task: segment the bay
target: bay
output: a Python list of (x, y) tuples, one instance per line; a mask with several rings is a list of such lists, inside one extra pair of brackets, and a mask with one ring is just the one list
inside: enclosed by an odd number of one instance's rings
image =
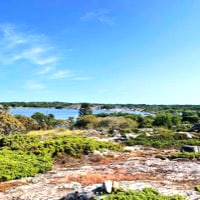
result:
[[(38, 112), (42, 113), (46, 115), (51, 114), (53, 114), (56, 119), (67, 119), (70, 117), (78, 118), (79, 110), (77, 109), (65, 109), (47, 108), (23, 108), (19, 107), (21, 108), (11, 108), (10, 110), (11, 114), (15, 115), (18, 114), (23, 115), (29, 117), (31, 117), (34, 113)], [(106, 113), (110, 113), (121, 112), (125, 113), (136, 114), (146, 115), (149, 114), (141, 111), (117, 109), (105, 110), (107, 109), (96, 109), (98, 110), (93, 110), (93, 114)]]

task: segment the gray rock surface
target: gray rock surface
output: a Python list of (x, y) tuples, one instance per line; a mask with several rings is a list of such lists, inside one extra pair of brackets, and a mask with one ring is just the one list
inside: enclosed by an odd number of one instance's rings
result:
[[(200, 193), (194, 191), (194, 186), (200, 183), (200, 161), (175, 160), (161, 159), (156, 156), (161, 155), (168, 155), (175, 152), (170, 150), (160, 151), (155, 149), (136, 146), (131, 153), (123, 153), (119, 156), (115, 158), (105, 158), (107, 162), (87, 163), (84, 165), (70, 167), (56, 166), (50, 171), (44, 174), (40, 174), (35, 177), (6, 182), (6, 184), (12, 184), (16, 182), (21, 183), (21, 185), (15, 186), (8, 188), (4, 191), (0, 192), (0, 200), (59, 200), (64, 197), (65, 199), (69, 193), (68, 199), (76, 191), (84, 198), (89, 198), (96, 194), (96, 189), (100, 186), (103, 181), (99, 181), (100, 185), (95, 183), (95, 182), (85, 187), (82, 181), (85, 176), (94, 174), (95, 177), (100, 175), (106, 179), (118, 182), (118, 186), (131, 189), (141, 189), (145, 187), (153, 187), (158, 189), (162, 194), (181, 194), (187, 197), (188, 200), (196, 200), (200, 199)], [(72, 176), (72, 180), (68, 178)]]

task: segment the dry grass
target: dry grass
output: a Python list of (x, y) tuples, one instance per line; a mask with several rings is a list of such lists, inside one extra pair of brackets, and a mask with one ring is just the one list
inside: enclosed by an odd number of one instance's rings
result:
[(23, 185), (27, 184), (22, 182), (16, 181), (14, 182), (4, 182), (0, 183), (0, 192), (3, 192), (11, 188)]
[(71, 130), (67, 129), (61, 130), (57, 129), (53, 129), (51, 130), (41, 130), (31, 131), (27, 134), (30, 135), (36, 135), (34, 136), (39, 135), (46, 135), (50, 134), (63, 135), (72, 135), (77, 134), (75, 135), (81, 134), (84, 132), (81, 130)]
[(144, 180), (156, 180), (160, 179), (159, 177), (154, 175), (150, 173), (143, 173), (131, 174), (121, 171), (116, 171), (116, 172), (112, 174), (108, 173), (88, 173), (83, 175), (73, 176), (74, 175), (65, 177), (66, 182), (78, 182), (82, 184), (84, 186), (101, 183), (105, 181), (105, 180), (120, 181), (125, 181)]

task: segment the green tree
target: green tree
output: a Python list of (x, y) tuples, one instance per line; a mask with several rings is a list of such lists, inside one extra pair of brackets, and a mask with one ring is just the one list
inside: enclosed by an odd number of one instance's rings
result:
[(156, 126), (162, 126), (167, 128), (171, 128), (172, 126), (176, 126), (180, 124), (181, 122), (181, 116), (179, 114), (175, 114), (162, 112), (162, 113), (157, 114), (157, 117), (156, 115), (154, 122), (153, 120), (153, 125)]
[(52, 114), (44, 115), (43, 113), (37, 112), (35, 113), (30, 117), (33, 119), (38, 123), (40, 129), (50, 129), (54, 128), (57, 124), (57, 120), (55, 118), (54, 120), (54, 115)]
[(193, 111), (185, 111), (183, 112), (182, 113), (182, 121), (184, 122), (188, 122), (194, 124), (198, 122), (199, 121), (199, 117), (197, 113)]
[(80, 108), (79, 111), (79, 115), (82, 116), (87, 115), (91, 115), (92, 114), (92, 110), (91, 109), (90, 104), (86, 103), (82, 103)]

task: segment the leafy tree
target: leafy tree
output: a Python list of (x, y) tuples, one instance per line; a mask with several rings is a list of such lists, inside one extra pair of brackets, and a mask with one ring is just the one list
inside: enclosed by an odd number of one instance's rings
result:
[(161, 112), (163, 113), (160, 113), (156, 116), (154, 121), (153, 124), (155, 126), (163, 126), (167, 128), (171, 128), (172, 126), (176, 126), (180, 124), (181, 122), (181, 116), (177, 114), (176, 115), (169, 113)]
[(146, 116), (142, 117), (144, 116), (139, 116), (137, 120), (139, 128), (151, 128), (152, 126), (152, 122), (153, 124), (154, 118), (151, 116)]
[(199, 121), (199, 117), (197, 113), (192, 111), (185, 111), (183, 112), (182, 113), (182, 121), (184, 122), (188, 122), (194, 124), (198, 122)]
[(87, 115), (91, 115), (92, 114), (92, 110), (91, 109), (90, 104), (86, 103), (82, 103), (80, 108), (79, 111), (79, 115), (82, 116)]
[(30, 117), (35, 120), (36, 120), (36, 121), (38, 124), (41, 130), (42, 129), (49, 129), (54, 128), (57, 124), (57, 120), (54, 119), (54, 115), (53, 114), (45, 115), (43, 113), (37, 112), (35, 113)]

